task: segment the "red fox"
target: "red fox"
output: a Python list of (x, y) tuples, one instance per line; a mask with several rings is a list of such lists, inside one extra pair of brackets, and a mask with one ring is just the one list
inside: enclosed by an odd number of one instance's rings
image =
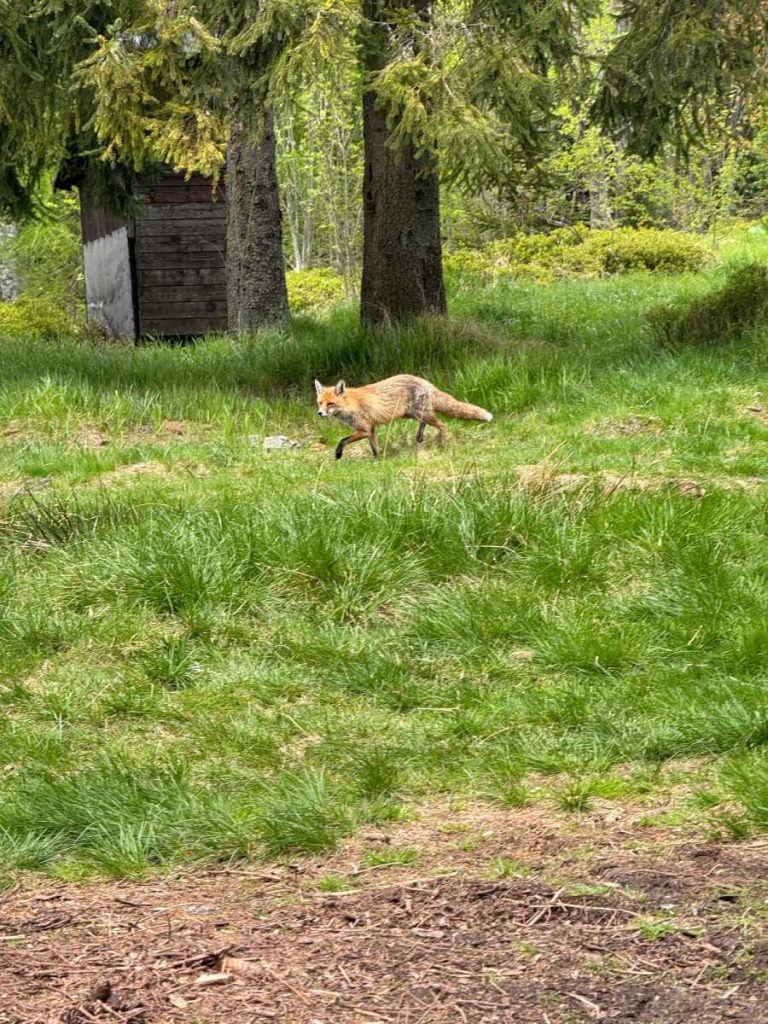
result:
[(431, 425), (438, 430), (440, 443), (445, 442), (446, 428), (434, 417), (435, 410), (455, 418), (488, 421), (493, 419), (492, 414), (480, 407), (462, 402), (437, 388), (425, 379), (410, 375), (397, 375), (372, 384), (356, 388), (347, 388), (343, 379), (332, 387), (325, 387), (315, 379), (319, 416), (336, 416), (351, 427), (355, 432), (340, 440), (334, 453), (339, 460), (348, 444), (368, 438), (374, 458), (378, 456), (379, 448), (376, 436), (376, 427), (404, 417), (419, 420), (419, 426), (416, 439), (419, 444), (424, 440), (426, 426)]

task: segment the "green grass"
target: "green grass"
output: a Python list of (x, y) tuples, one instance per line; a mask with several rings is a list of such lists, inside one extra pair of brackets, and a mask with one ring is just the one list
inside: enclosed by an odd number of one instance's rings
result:
[(660, 941), (684, 931), (687, 934), (696, 934), (695, 930), (685, 926), (668, 917), (647, 915), (649, 916), (636, 918), (633, 924), (634, 928), (643, 939), (651, 942)]
[[(244, 341), (212, 339), (187, 348), (100, 346), (70, 342), (0, 342), (0, 860), (7, 870), (34, 869), (74, 878), (93, 872), (123, 876), (196, 860), (277, 857), (323, 851), (365, 824), (404, 818), (415, 800), (446, 793), (518, 807), (538, 795), (571, 812), (617, 794), (604, 777), (630, 764), (629, 794), (653, 791), (657, 767), (675, 759), (705, 759), (712, 764), (709, 783), (760, 826), (768, 826), (768, 561), (768, 426), (758, 410), (768, 392), (768, 329), (758, 328), (721, 346), (671, 352), (656, 345), (644, 316), (658, 301), (693, 297), (719, 285), (726, 271), (718, 268), (690, 278), (636, 276), (548, 286), (501, 284), (484, 292), (454, 290), (452, 322), (428, 321), (368, 338), (347, 310)], [(390, 427), (379, 463), (363, 451), (337, 464), (331, 451), (340, 431), (314, 416), (311, 378), (363, 382), (396, 371), (417, 371), (497, 414), (492, 425), (452, 423), (448, 447), (415, 449), (409, 423)], [(675, 486), (607, 491), (597, 480), (603, 475), (693, 479), (705, 485), (702, 497)], [(517, 467), (547, 460), (553, 474), (583, 474), (576, 489), (521, 487)], [(261, 438), (280, 432), (302, 441), (297, 451), (264, 453)], [(556, 776), (549, 787), (530, 784), (540, 774)]]

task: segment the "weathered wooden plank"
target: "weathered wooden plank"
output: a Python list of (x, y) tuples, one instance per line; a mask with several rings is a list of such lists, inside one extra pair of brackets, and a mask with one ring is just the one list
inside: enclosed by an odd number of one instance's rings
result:
[(223, 266), (214, 268), (208, 267), (189, 267), (182, 269), (146, 269), (141, 266), (138, 270), (138, 285), (141, 290), (148, 288), (162, 285), (175, 287), (184, 286), (195, 288), (222, 285), (226, 285), (226, 271)]
[(143, 321), (145, 317), (151, 319), (174, 319), (178, 317), (194, 317), (210, 315), (219, 316), (225, 316), (227, 311), (225, 298), (202, 299), (197, 296), (194, 301), (187, 300), (177, 301), (145, 301), (140, 295), (139, 300), (140, 317)]
[(173, 238), (179, 237), (192, 238), (196, 237), (217, 238), (224, 243), (226, 235), (226, 226), (224, 222), (206, 221), (194, 221), (175, 220), (171, 221), (146, 222), (137, 224), (136, 233), (136, 238), (160, 238), (164, 237)]
[(141, 334), (153, 334), (161, 336), (188, 336), (227, 331), (227, 317), (199, 317), (182, 319), (176, 318), (170, 320), (143, 318), (141, 322)]
[(171, 186), (176, 185), (197, 184), (210, 184), (210, 179), (206, 177), (200, 172), (194, 171), (188, 174), (182, 171), (167, 173), (160, 177), (153, 175), (144, 175), (141, 179), (141, 183), (143, 187), (155, 187), (161, 185)]
[(226, 288), (225, 284), (215, 285), (191, 285), (187, 284), (177, 285), (162, 284), (154, 286), (148, 286), (140, 282), (138, 286), (139, 300), (142, 304), (146, 303), (169, 302), (197, 302), (214, 300), (226, 304)]
[(96, 207), (89, 207), (84, 202), (81, 206), (81, 224), (82, 238), (84, 243), (105, 237), (123, 228), (130, 229), (130, 221), (113, 216)]
[(203, 247), (209, 248), (216, 243), (220, 249), (224, 249), (226, 242), (224, 232), (212, 230), (203, 230), (169, 234), (170, 233), (144, 235), (136, 240), (144, 251), (151, 251), (158, 246), (190, 245), (197, 242)]
[(184, 253), (150, 252), (141, 254), (140, 266), (144, 269), (161, 269), (165, 270), (203, 268), (221, 268), (225, 266), (225, 252), (213, 249), (209, 251)]
[(157, 220), (143, 220), (138, 222), (136, 228), (136, 237), (156, 236), (166, 234), (174, 234), (215, 233), (224, 238), (226, 234), (226, 222), (225, 218), (191, 219), (180, 218), (165, 218)]
[(153, 221), (181, 217), (192, 220), (199, 219), (206, 220), (214, 218), (226, 221), (226, 206), (224, 202), (193, 203), (183, 204), (183, 210), (179, 209), (180, 204), (176, 203), (170, 204), (160, 203), (148, 205), (143, 209), (140, 220), (145, 221)]
[(136, 226), (136, 239), (162, 238), (166, 233), (168, 237), (178, 234), (187, 234), (192, 237), (199, 233), (202, 237), (215, 236), (223, 240), (226, 236), (226, 225), (223, 220), (185, 220), (181, 217), (176, 217), (171, 220), (148, 220), (140, 221)]
[(154, 221), (167, 219), (182, 218), (193, 220), (203, 220), (216, 219), (220, 221), (226, 221), (227, 215), (226, 205), (222, 202), (211, 203), (181, 204), (176, 203), (147, 205), (143, 207), (143, 213), (140, 219), (144, 221)]
[[(207, 203), (212, 201), (212, 192), (210, 186), (201, 185), (169, 186), (161, 184), (142, 191), (142, 196), (151, 204)], [(218, 199), (223, 199), (223, 194), (220, 190), (217, 194)]]
[(158, 237), (151, 236), (136, 239), (136, 253), (158, 254), (163, 253), (173, 254), (206, 252), (211, 251), (223, 253), (223, 240), (219, 238), (211, 238), (203, 236), (180, 236)]

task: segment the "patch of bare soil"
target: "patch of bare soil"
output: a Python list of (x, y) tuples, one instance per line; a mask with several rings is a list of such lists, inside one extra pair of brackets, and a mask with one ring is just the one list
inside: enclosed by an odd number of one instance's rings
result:
[[(4, 895), (0, 908), (0, 1023), (5, 1024), (129, 1024), (284, 1021), (293, 1024), (333, 1024), (458, 1022), (562, 1024), (579, 1021), (719, 1024), (724, 1021), (767, 1022), (768, 843), (713, 844), (693, 829), (640, 828), (640, 808), (608, 806), (575, 820), (540, 808), (504, 811), (483, 807), (457, 813), (444, 806), (425, 808), (417, 820), (353, 840), (330, 859), (266, 869), (219, 869), (141, 883), (27, 885)], [(364, 849), (397, 850), (416, 845), (421, 857), (410, 865), (361, 867)], [(337, 872), (354, 888), (336, 893), (319, 892), (318, 881)]]
[(606, 418), (594, 424), (589, 431), (595, 436), (606, 438), (614, 438), (652, 434), (657, 436), (662, 433), (661, 426), (658, 420), (650, 417), (634, 416), (624, 419)]
[(608, 495), (620, 490), (651, 491), (669, 490), (676, 493), (697, 496), (703, 496), (709, 487), (715, 487), (719, 489), (752, 491), (766, 483), (762, 478), (740, 477), (731, 476), (714, 478), (690, 479), (658, 474), (643, 475), (632, 472), (621, 476), (610, 472), (586, 473), (560, 473), (552, 462), (545, 460), (540, 463), (516, 466), (516, 471), (519, 485), (522, 489), (539, 494), (560, 493), (598, 488)]
[(750, 416), (757, 419), (764, 424), (768, 424), (768, 412), (762, 404), (752, 404), (744, 408), (744, 412)]
[[(212, 424), (179, 420), (165, 420), (157, 427), (146, 424), (128, 429), (119, 434), (112, 434), (92, 424), (84, 426), (79, 429), (67, 431), (66, 438), (67, 443), (74, 447), (89, 448), (104, 448), (118, 442), (124, 445), (155, 445), (181, 440), (194, 443), (203, 440), (213, 428)], [(16, 419), (4, 425), (0, 430), (0, 444), (5, 439), (16, 440), (20, 437), (37, 438), (47, 436), (40, 434), (39, 425), (34, 423)]]
[(45, 490), (52, 485), (52, 478), (28, 478), (24, 480), (17, 478), (14, 480), (0, 481), (0, 499), (13, 497)]
[(123, 432), (118, 438), (104, 434), (95, 429), (85, 429), (78, 432), (76, 438), (78, 445), (85, 447), (104, 447), (118, 440), (126, 445), (135, 444), (156, 444), (180, 439), (195, 440), (207, 429), (204, 424), (193, 424), (180, 420), (164, 420), (157, 429), (147, 425), (140, 426)]
[(194, 460), (187, 460), (175, 463), (169, 467), (157, 460), (144, 460), (134, 463), (129, 463), (119, 466), (112, 470), (102, 473), (91, 482), (91, 486), (98, 487), (106, 486), (126, 480), (130, 480), (138, 476), (143, 477), (152, 477), (162, 479), (172, 479), (184, 474), (195, 476), (203, 476), (209, 474), (209, 469), (203, 464)]
[(23, 484), (18, 480), (11, 481), (0, 481), (0, 499), (16, 496), (18, 494), (24, 492)]

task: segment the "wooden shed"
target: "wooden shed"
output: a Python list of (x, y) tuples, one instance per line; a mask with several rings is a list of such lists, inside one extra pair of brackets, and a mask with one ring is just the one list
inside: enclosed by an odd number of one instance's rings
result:
[(80, 184), (85, 286), (88, 319), (103, 324), (113, 337), (138, 338), (142, 336), (182, 337), (227, 330), (226, 257), (226, 207), (223, 185), (214, 190), (211, 181), (197, 174), (187, 180), (183, 175), (168, 175), (160, 180), (140, 185), (139, 194), (145, 204), (140, 216), (124, 220), (105, 213), (89, 200), (88, 190)]

